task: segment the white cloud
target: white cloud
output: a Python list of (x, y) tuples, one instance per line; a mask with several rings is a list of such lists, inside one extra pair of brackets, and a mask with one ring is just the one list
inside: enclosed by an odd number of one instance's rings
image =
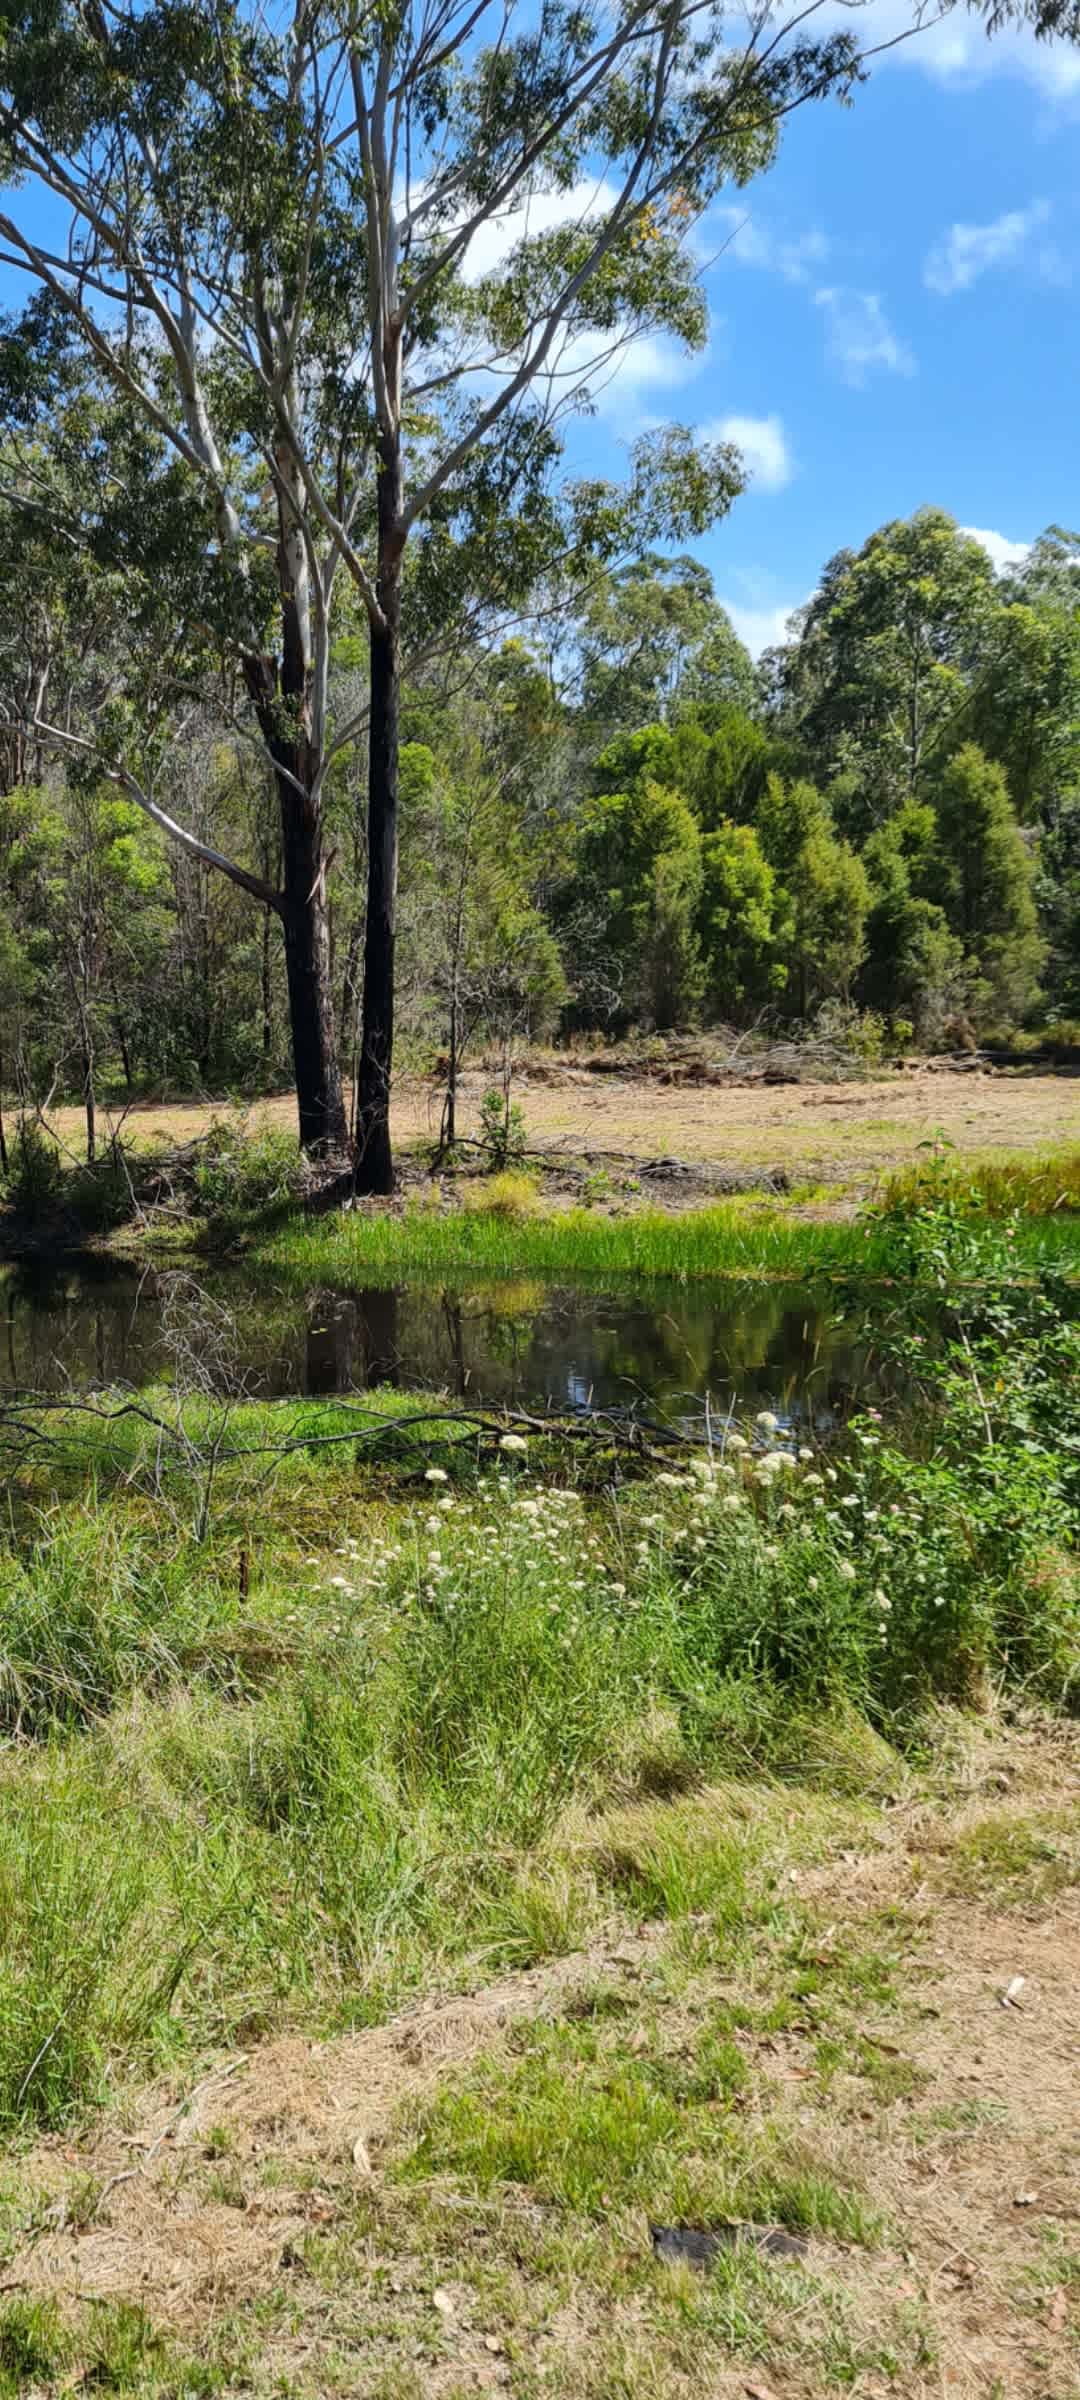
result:
[[(1032, 238), (1051, 215), (1048, 202), (1038, 199), (1025, 208), (1007, 211), (991, 222), (981, 225), (955, 222), (931, 250), (924, 265), (924, 282), (930, 290), (945, 296), (969, 289), (982, 275), (997, 268), (1015, 264), (1031, 253)], [(1036, 264), (1042, 266), (1056, 255), (1044, 249)]]
[(981, 545), (990, 558), (995, 570), (999, 574), (1011, 567), (1018, 566), (1027, 557), (1030, 544), (1014, 541), (994, 530), (965, 526), (960, 531)]
[[(1008, 26), (990, 37), (979, 14), (966, 14), (954, 6), (943, 6), (940, 13), (882, 57), (875, 72), (894, 65), (914, 68), (941, 82), (974, 86), (996, 76), (1010, 76), (1031, 83), (1052, 101), (1065, 102), (1080, 97), (1080, 48), (1067, 41), (1039, 41), (1029, 28)], [(858, 28), (861, 46), (868, 50), (910, 31), (914, 13), (909, 0), (870, 0), (860, 13)], [(835, 0), (835, 22), (850, 30), (852, 13), (844, 0)]]
[(813, 299), (826, 313), (828, 328), (827, 350), (831, 360), (846, 381), (860, 387), (874, 369), (910, 377), (915, 371), (915, 360), (908, 346), (891, 330), (878, 294), (836, 286), (817, 289)]
[(725, 598), (721, 600), (736, 632), (755, 660), (767, 649), (785, 641), (789, 621), (796, 608), (804, 605), (803, 599), (772, 607), (753, 607)]
[(637, 421), (652, 399), (681, 388), (705, 361), (696, 354), (691, 358), (673, 339), (652, 334), (631, 335), (627, 338), (583, 331), (566, 338), (554, 354), (544, 376), (553, 402), (587, 384), (595, 411), (605, 419), (615, 418), (627, 432), (641, 430)]
[(755, 485), (761, 491), (779, 491), (790, 482), (795, 470), (781, 419), (776, 413), (760, 418), (733, 414), (706, 423), (698, 428), (699, 436), (707, 442), (732, 442), (738, 448)]
[(520, 240), (527, 236), (534, 237), (566, 223), (579, 223), (607, 213), (618, 199), (618, 188), (602, 179), (591, 178), (564, 190), (534, 193), (520, 205), (485, 222), (473, 236), (466, 252), (462, 270), (466, 281), (473, 282), (498, 270)]
[(805, 284), (824, 265), (829, 253), (829, 243), (823, 232), (815, 228), (794, 237), (786, 237), (763, 225), (737, 206), (723, 205), (710, 212), (695, 233), (695, 251), (701, 260), (714, 258), (718, 250), (738, 263), (778, 274), (788, 282)]

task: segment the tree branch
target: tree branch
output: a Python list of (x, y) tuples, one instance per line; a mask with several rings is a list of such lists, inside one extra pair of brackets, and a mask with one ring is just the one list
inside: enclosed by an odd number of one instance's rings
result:
[[(124, 791), (152, 822), (190, 855), (222, 872), (226, 877), (262, 904), (271, 908), (280, 916), (284, 914), (285, 898), (283, 893), (197, 837), (175, 820), (151, 798), (131, 772), (118, 762), (101, 763), (101, 772), (105, 779)], [(60, 749), (91, 757), (95, 755), (95, 745), (89, 740), (35, 718), (28, 721), (28, 729)]]

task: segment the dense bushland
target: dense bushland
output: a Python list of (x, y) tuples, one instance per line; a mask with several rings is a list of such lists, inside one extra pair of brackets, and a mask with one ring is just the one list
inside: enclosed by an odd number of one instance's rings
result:
[[(1080, 576), (1071, 540), (1051, 532), (1004, 578), (941, 510), (926, 509), (833, 559), (786, 645), (753, 668), (697, 564), (648, 554), (579, 594), (545, 658), (524, 639), (456, 661), (452, 691), (431, 666), (406, 689), (402, 723), (398, 1019), (405, 1056), (441, 1065), (451, 1135), (456, 1077), (483, 1037), (508, 1051), (539, 1033), (646, 1025), (821, 1026), (877, 1060), (912, 1042), (960, 1044), (1074, 1007)], [(20, 751), (20, 775), (0, 802), (0, 1083), (10, 1095), (5, 1148), (15, 1158), (10, 1096), (83, 1095), (89, 1144), (100, 1148), (95, 1109), (151, 1085), (178, 1091), (274, 1088), (290, 1075), (284, 974), (268, 911), (170, 843), (132, 802)], [(183, 776), (173, 802), (264, 871), (273, 850), (273, 795), (208, 709), (165, 774)], [(327, 780), (329, 938), (346, 1041), (355, 1027), (364, 906), (363, 741), (358, 736)], [(347, 707), (357, 644), (349, 637), (331, 674), (331, 700)]]

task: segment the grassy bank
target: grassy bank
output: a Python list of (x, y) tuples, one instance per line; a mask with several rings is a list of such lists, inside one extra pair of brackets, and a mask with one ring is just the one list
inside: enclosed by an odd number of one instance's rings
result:
[(1077, 1698), (1077, 1589), (1070, 1549), (1078, 1499), (1072, 1431), (1080, 1401), (1076, 1335), (1045, 1292), (997, 1284), (988, 1327), (966, 1326), (931, 1359), (910, 1335), (922, 1406), (904, 1441), (869, 1417), (837, 1457), (786, 1441), (772, 1418), (727, 1427), (715, 1453), (629, 1480), (604, 1445), (586, 1461), (516, 1432), (487, 1434), (405, 1395), (281, 1408), (130, 1398), (9, 1419), (9, 1527), (0, 1565), (0, 2125), (54, 2121), (101, 2096), (106, 2075), (299, 2020), (320, 2027), (375, 2019), (406, 1992), (449, 1975), (467, 1980), (586, 1940), (611, 1899), (611, 1875), (580, 1832), (581, 1812), (739, 1772), (776, 1773), (817, 1758), (831, 1783), (888, 1776), (943, 1702), (965, 1705), (1010, 1682), (1060, 1708)]
[[(255, 1243), (257, 1260), (276, 1276), (299, 1284), (376, 1285), (407, 1276), (439, 1278), (532, 1276), (611, 1283), (626, 1278), (805, 1278), (822, 1273), (887, 1276), (896, 1268), (894, 1233), (873, 1214), (828, 1221), (795, 1214), (789, 1209), (735, 1201), (676, 1213), (646, 1209), (615, 1217), (584, 1209), (515, 1208), (481, 1191), (477, 1205), (440, 1214), (426, 1207), (396, 1213), (365, 1210), (313, 1220), (296, 1217)], [(1017, 1213), (1011, 1240), (1016, 1267), (1025, 1272), (1056, 1264), (1067, 1274), (1080, 1269), (1080, 1217), (1062, 1213)]]
[[(1, 1420), (9, 1504), (0, 1552), (0, 2130), (9, 2145), (0, 2234), (15, 2290), (0, 2305), (0, 2396), (91, 2386), (152, 2400), (365, 2390), (381, 2400), (481, 2389), (494, 2358), (513, 2400), (686, 2400), (703, 2388), (932, 2393), (953, 2350), (934, 2241), (920, 2247), (926, 2163), (952, 2188), (953, 2147), (998, 2124), (966, 2081), (976, 2017), (980, 2056), (1015, 2030), (997, 1987), (984, 2002), (973, 1926), (987, 1898), (1024, 1916), (986, 1936), (994, 1976), (1038, 1975), (1040, 2044), (1022, 2048), (1023, 2122), (1054, 2040), (1038, 1918), (1076, 1879), (1075, 1829), (1050, 1769), (1080, 1700), (1080, 1342), (1054, 1276), (1016, 1285), (1009, 1233), (927, 1194), (871, 1236), (888, 1247), (889, 1323), (911, 1397), (891, 1422), (870, 1412), (837, 1442), (800, 1444), (767, 1413), (730, 1422), (712, 1448), (664, 1462), (507, 1428), (407, 1394), (261, 1405), (157, 1392), (9, 1411)], [(1031, 2390), (1068, 2388), (1062, 2295), (1080, 2287), (1080, 2262), (1030, 2210), (978, 2218), (967, 2147), (959, 2243), (1006, 2275)], [(766, 2223), (796, 2246), (781, 2259), (738, 2245), (704, 2277), (654, 2257), (647, 2228), (684, 2221)], [(1049, 2139), (1034, 2123), (1033, 2155), (988, 2159), (987, 2193), (1052, 2187)], [(948, 1958), (924, 2066), (926, 1960)], [(921, 1303), (947, 1289), (940, 1341), (925, 1343)], [(961, 2081), (941, 2085), (948, 2012)], [(1062, 1969), (1062, 2059), (1073, 2030), (1068, 1965)], [(143, 2133), (137, 2085), (164, 2077)]]
[[(5, 1561), (1, 1604), (6, 1752), (0, 1784), (0, 2125), (57, 2121), (104, 2096), (110, 2078), (302, 2022), (318, 2030), (376, 2020), (411, 1990), (450, 1978), (471, 1981), (587, 1941), (629, 1871), (595, 1844), (580, 1815), (738, 1772), (819, 1771), (827, 1786), (885, 1788), (935, 1697), (976, 1698), (1002, 1672), (1059, 1700), (1068, 1691), (1075, 1592), (1066, 1561), (993, 1529), (972, 1559), (961, 1514), (935, 1484), (900, 1519), (865, 1528), (866, 1482), (817, 1490), (786, 1469), (642, 1485), (620, 1500), (591, 1505), (516, 1468), (459, 1498), (434, 1482), (419, 1508), (375, 1510), (335, 1474), (294, 1490), (244, 1572), (233, 1527), (198, 1546), (91, 1505), (51, 1518), (34, 1544)], [(691, 1863), (660, 1857), (633, 1877), (642, 1909)]]

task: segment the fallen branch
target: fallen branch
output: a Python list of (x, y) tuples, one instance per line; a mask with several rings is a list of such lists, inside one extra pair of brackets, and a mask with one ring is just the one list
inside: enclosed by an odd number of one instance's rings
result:
[[(426, 1453), (428, 1434), (438, 1428), (440, 1453), (451, 1447), (488, 1444), (497, 1449), (505, 1434), (576, 1444), (601, 1442), (647, 1460), (668, 1455), (674, 1448), (692, 1451), (711, 1446), (707, 1421), (700, 1434), (628, 1411), (589, 1409), (569, 1416), (505, 1409), (428, 1407), (391, 1416), (344, 1398), (336, 1398), (331, 1405), (355, 1421), (333, 1432), (299, 1431), (277, 1441), (223, 1441), (217, 1448), (218, 1464), (260, 1457), (284, 1458), (299, 1451), (351, 1447), (366, 1452), (424, 1432)], [(188, 1428), (133, 1397), (108, 1406), (66, 1394), (28, 1393), (9, 1398), (0, 1393), (0, 1438), (56, 1450), (65, 1443), (64, 1429), (48, 1422), (59, 1417), (88, 1419), (106, 1428), (134, 1418), (190, 1461), (194, 1437)]]

